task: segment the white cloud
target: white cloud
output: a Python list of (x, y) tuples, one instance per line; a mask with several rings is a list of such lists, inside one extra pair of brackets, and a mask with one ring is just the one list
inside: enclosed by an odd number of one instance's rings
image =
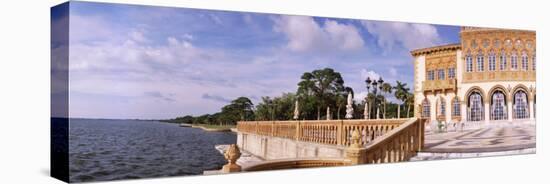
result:
[(378, 46), (384, 49), (385, 53), (391, 52), (396, 46), (401, 46), (409, 50), (426, 47), (433, 46), (441, 42), (441, 38), (440, 38), (436, 27), (428, 24), (419, 24), (396, 22), (389, 22), (367, 21), (361, 21), (361, 23), (367, 30), (371, 34), (376, 37)]
[(365, 78), (370, 77), (371, 80), (378, 80), (380, 77), (380, 75), (376, 72), (372, 70), (362, 69), (361, 72), (361, 79), (367, 79)]
[(141, 43), (148, 42), (148, 38), (147, 40), (144, 35), (141, 31), (131, 31), (129, 34), (130, 38), (133, 40)]
[(342, 24), (332, 20), (326, 20), (323, 26), (320, 26), (313, 18), (305, 16), (278, 16), (280, 17), (274, 18), (275, 24), (274, 30), (285, 34), (288, 40), (287, 48), (293, 51), (299, 52), (316, 51), (328, 51), (333, 50), (348, 51), (357, 50), (363, 47), (364, 42), (355, 26), (352, 25)]

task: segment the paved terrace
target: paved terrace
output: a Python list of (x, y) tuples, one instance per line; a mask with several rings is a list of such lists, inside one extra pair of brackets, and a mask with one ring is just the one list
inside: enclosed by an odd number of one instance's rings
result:
[(480, 128), (482, 129), (442, 133), (438, 133), (426, 132), (425, 137), (425, 147), (423, 152), (442, 153), (469, 153), (492, 152), (501, 152), (515, 150), (530, 149), (536, 147), (536, 125), (521, 125), (519, 126), (495, 127)]

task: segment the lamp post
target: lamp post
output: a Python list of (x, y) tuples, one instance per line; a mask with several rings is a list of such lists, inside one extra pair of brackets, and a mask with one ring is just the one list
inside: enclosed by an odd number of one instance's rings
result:
[[(366, 100), (367, 102), (369, 101), (368, 96), (372, 93), (374, 97), (373, 101), (372, 103), (366, 103), (370, 105), (369, 106), (368, 108), (369, 112), (375, 111), (376, 115), (376, 118), (379, 118), (379, 103), (377, 103), (377, 96), (380, 90), (381, 91), (382, 91), (383, 85), (382, 85), (384, 81), (381, 77), (377, 80), (375, 79), (373, 80), (369, 77), (367, 77), (366, 81), (365, 79), (367, 90), (367, 95)], [(370, 104), (374, 104), (374, 109), (371, 109), (371, 108)], [(371, 92), (371, 88), (372, 86), (372, 90)]]
[(372, 81), (370, 78), (371, 77), (367, 77), (366, 81), (365, 79), (367, 90), (367, 95), (365, 99), (366, 101), (366, 103), (365, 103), (367, 107), (366, 108), (367, 112), (369, 112), (369, 113), (364, 113), (364, 114), (369, 116), (365, 117), (365, 119), (370, 119), (370, 108), (369, 98), (368, 97), (370, 93), (370, 89)]

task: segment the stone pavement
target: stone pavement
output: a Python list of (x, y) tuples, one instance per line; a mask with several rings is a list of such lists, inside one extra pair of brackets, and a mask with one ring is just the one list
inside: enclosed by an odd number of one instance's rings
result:
[(536, 126), (525, 124), (523, 125), (513, 126), (493, 127), (479, 128), (481, 129), (441, 133), (426, 132), (425, 143), (425, 148), (422, 152), (441, 153), (469, 153), (492, 152), (500, 152), (518, 150), (536, 148)]

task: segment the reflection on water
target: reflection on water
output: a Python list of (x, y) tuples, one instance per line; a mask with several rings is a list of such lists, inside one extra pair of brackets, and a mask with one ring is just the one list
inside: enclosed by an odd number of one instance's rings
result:
[(228, 132), (206, 132), (200, 129), (178, 127), (177, 125), (152, 121), (113, 120), (70, 119), (69, 149), (70, 169), (70, 182), (92, 181), (170, 176), (194, 175), (201, 174), (205, 170), (219, 169), (225, 162), (223, 156), (213, 147), (217, 144), (228, 144), (236, 142), (236, 135)]

